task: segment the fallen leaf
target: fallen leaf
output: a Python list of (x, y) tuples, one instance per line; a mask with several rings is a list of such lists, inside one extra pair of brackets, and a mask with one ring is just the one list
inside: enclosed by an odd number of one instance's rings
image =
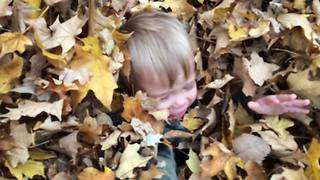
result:
[(250, 62), (244, 57), (240, 59), (235, 59), (233, 70), (234, 73), (241, 79), (244, 84), (242, 90), (243, 93), (248, 96), (254, 96), (257, 88), (254, 82), (251, 78), (248, 72), (249, 66), (250, 66)]
[(186, 163), (188, 167), (191, 171), (193, 173), (200, 173), (201, 171), (200, 163), (201, 163), (199, 159), (197, 154), (191, 149), (189, 151), (188, 157), (189, 155), (189, 159), (185, 161), (187, 162)]
[(268, 131), (262, 131), (258, 132), (261, 137), (270, 145), (271, 145), (272, 153), (280, 157), (289, 155), (296, 151), (298, 147), (297, 143), (295, 141), (293, 136), (292, 135), (285, 137), (287, 138), (281, 137), (280, 138), (277, 134), (270, 130), (266, 130)]
[(309, 175), (309, 178), (306, 177), (302, 168), (300, 168), (297, 170), (290, 169), (288, 168), (282, 167), (283, 172), (279, 174), (273, 174), (270, 179), (271, 180), (281, 180), (285, 179), (296, 180), (307, 180), (311, 177)]
[(173, 15), (179, 17), (177, 18), (181, 18), (186, 21), (190, 19), (193, 15), (196, 10), (196, 9), (185, 0), (165, 0), (162, 5), (162, 6), (166, 8), (170, 8), (172, 11), (172, 13)]
[(38, 175), (44, 177), (45, 177), (44, 170), (45, 168), (42, 162), (34, 161), (32, 160), (28, 160), (27, 162), (22, 165), (16, 166), (18, 167), (12, 167), (7, 161), (5, 164), (6, 167), (10, 169), (9, 170), (13, 176), (14, 175), (18, 180), (23, 180), (23, 175), (24, 175), (28, 178), (32, 179), (34, 177), (32, 176)]
[(257, 180), (255, 179), (263, 180), (267, 180), (267, 176), (262, 166), (261, 166), (257, 163), (253, 161), (248, 161), (247, 163), (246, 161), (245, 167), (244, 167), (248, 175), (246, 178), (246, 180)]
[(237, 26), (233, 24), (229, 24), (228, 27), (228, 33), (231, 41), (241, 41), (247, 39), (249, 31), (250, 30), (246, 27)]
[(294, 123), (288, 119), (282, 118), (280, 120), (278, 116), (267, 116), (266, 119), (266, 124), (276, 132), (280, 137), (287, 138), (285, 137), (290, 136), (290, 133), (287, 131), (285, 130), (288, 128), (294, 126)]
[(89, 116), (87, 116), (84, 120), (82, 124), (79, 125), (79, 133), (83, 134), (85, 142), (89, 143), (90, 144), (98, 144), (99, 142), (99, 136), (102, 132), (102, 127), (97, 123), (96, 119)]
[(82, 147), (80, 143), (78, 143), (77, 139), (78, 131), (73, 131), (72, 133), (64, 137), (59, 140), (59, 146), (67, 152), (69, 156), (71, 156), (73, 160), (73, 162), (76, 162), (76, 156), (78, 152), (78, 149)]
[(314, 37), (313, 31), (311, 25), (308, 20), (306, 16), (301, 14), (291, 13), (285, 13), (287, 14), (282, 14), (277, 17), (277, 20), (285, 27), (291, 29), (294, 27), (299, 26), (304, 30), (304, 34), (307, 39), (312, 40)]
[(59, 46), (61, 45), (62, 49), (62, 54), (63, 54), (69, 51), (75, 44), (75, 36), (79, 35), (82, 31), (82, 25), (83, 27), (87, 20), (87, 18), (82, 17), (81, 19), (78, 14), (75, 16), (62, 23), (60, 23), (59, 18), (58, 16), (56, 20), (50, 27), (52, 31), (52, 36), (49, 41), (43, 42), (44, 46), (48, 49)]
[(202, 124), (203, 126), (204, 122), (202, 119), (196, 117), (192, 117), (188, 116), (188, 114), (185, 116), (184, 116), (183, 120), (182, 125), (186, 128), (191, 132), (194, 132), (194, 130), (199, 129)]
[(222, 144), (218, 142), (213, 142), (215, 143), (210, 144), (210, 146), (201, 152), (201, 155), (204, 156), (211, 156), (212, 159), (211, 160), (203, 161), (201, 162), (200, 166), (202, 170), (202, 177), (211, 177), (216, 175), (225, 168), (227, 162), (231, 156), (231, 152)]
[(47, 102), (37, 102), (26, 100), (22, 101), (18, 104), (18, 108), (6, 108), (10, 111), (9, 112), (5, 114), (0, 114), (0, 117), (5, 117), (10, 119), (11, 120), (18, 120), (23, 116), (35, 117), (42, 112), (46, 112), (47, 113), (55, 116), (61, 121), (61, 117), (63, 105), (63, 100), (56, 101), (51, 103)]
[(262, 164), (262, 162), (265, 158), (270, 152), (271, 150), (269, 146), (264, 140), (259, 137), (249, 134), (243, 133), (242, 135), (238, 137), (233, 140), (233, 148), (235, 153), (242, 159), (246, 161), (254, 161), (258, 163), (258, 164)]
[(7, 137), (9, 138), (0, 138), (0, 151), (5, 151), (10, 150), (16, 147), (17, 147), (17, 145), (13, 138), (11, 137)]
[(78, 81), (80, 85), (85, 85), (88, 81), (89, 83), (90, 78), (90, 74), (88, 69), (86, 68), (80, 68), (80, 69), (76, 71), (71, 69), (65, 68), (64, 69), (59, 76), (59, 80), (64, 82), (67, 83), (73, 83), (74, 81)]
[(104, 106), (110, 109), (111, 102), (113, 97), (113, 90), (118, 87), (114, 78), (111, 73), (108, 69), (108, 65), (109, 59), (107, 56), (99, 55), (85, 51), (80, 47), (75, 47), (76, 55), (74, 56), (70, 65), (70, 68), (76, 71), (82, 68), (87, 68), (92, 76), (87, 84), (83, 85), (79, 85), (79, 91), (74, 91), (74, 105), (80, 103), (87, 94), (90, 89), (95, 93), (95, 95), (100, 101)]
[(22, 72), (23, 64), (23, 59), (19, 56), (15, 54), (11, 62), (5, 64), (1, 64), (0, 69), (0, 94), (4, 94), (9, 92), (13, 86), (12, 82), (21, 76)]
[(32, 45), (32, 43), (30, 39), (22, 34), (17, 32), (13, 33), (9, 32), (5, 32), (0, 35), (0, 47), (1, 49), (0, 58), (4, 56), (5, 54), (12, 53), (16, 51), (20, 52), (18, 53), (23, 53), (25, 50), (25, 46), (30, 45)]
[(128, 97), (130, 98), (126, 98), (123, 103), (124, 110), (121, 114), (121, 115), (127, 122), (131, 122), (132, 118), (136, 118), (143, 121), (147, 121), (151, 119), (152, 117), (143, 109), (141, 105), (141, 101), (138, 99), (134, 97)]
[(138, 151), (140, 147), (140, 145), (138, 144), (128, 144), (121, 157), (118, 169), (116, 171), (116, 177), (120, 178), (121, 179), (128, 178), (132, 178), (136, 175), (133, 174), (133, 169), (137, 167), (144, 167), (147, 163), (152, 157), (153, 156), (144, 157), (139, 154)]
[(59, 121), (52, 121), (52, 120), (51, 116), (48, 116), (43, 123), (41, 122), (36, 124), (33, 128), (33, 130), (37, 130), (40, 129), (48, 131), (55, 131), (60, 130), (62, 129), (61, 124)]
[(272, 77), (272, 73), (280, 67), (274, 64), (264, 62), (263, 58), (260, 57), (256, 52), (252, 52), (251, 55), (250, 65), (248, 69), (248, 72), (253, 81), (258, 85), (261, 86), (264, 84), (264, 81)]
[(28, 149), (30, 145), (34, 144), (34, 134), (27, 131), (26, 124), (19, 124), (19, 123), (15, 121), (11, 121), (10, 124), (10, 135), (14, 140), (14, 141), (17, 146), (18, 147), (9, 150), (5, 152), (6, 158), (9, 162), (12, 167), (14, 168), (18, 166), (19, 164), (23, 164), (27, 162), (29, 155)]
[(163, 173), (159, 171), (156, 165), (151, 165), (149, 169), (145, 171), (141, 171), (139, 174), (139, 179), (147, 180), (160, 179), (161, 179), (161, 178), (163, 174)]
[(63, 0), (44, 0), (47, 5), (50, 6), (51, 6), (62, 1), (65, 1)]
[(106, 166), (104, 172), (102, 172), (92, 167), (88, 167), (83, 170), (83, 171), (79, 173), (78, 178), (80, 180), (111, 180), (115, 179), (114, 175), (112, 171), (112, 170), (107, 167)]
[(309, 148), (306, 154), (308, 167), (306, 168), (305, 173), (307, 176), (307, 177), (318, 180), (319, 178), (320, 180), (320, 169), (319, 164), (320, 154), (319, 147), (320, 149), (320, 144), (318, 140), (314, 138), (313, 138)]
[(221, 88), (234, 78), (234, 77), (229, 74), (225, 75), (223, 78), (219, 79), (216, 79), (212, 82), (208, 83), (210, 84), (205, 85), (205, 88), (207, 88), (220, 89)]
[(291, 73), (288, 77), (287, 80), (290, 90), (304, 97), (309, 99), (315, 103), (318, 107), (320, 104), (316, 99), (316, 97), (320, 95), (320, 92), (316, 90), (319, 88), (320, 88), (320, 81), (311, 81), (308, 79), (309, 75), (309, 69), (306, 69), (306, 70), (295, 73)]
[(55, 158), (57, 157), (55, 153), (51, 151), (45, 151), (40, 149), (34, 148), (35, 149), (31, 149), (29, 150), (30, 158), (33, 160), (45, 160)]
[(0, 2), (0, 17), (8, 16), (12, 15), (12, 7), (8, 5), (10, 4), (12, 0), (3, 0), (1, 1)]
[(121, 131), (117, 130), (116, 130), (110, 134), (107, 138), (107, 139), (103, 141), (100, 143), (102, 147), (101, 146), (101, 150), (103, 150), (103, 151), (108, 149), (117, 144), (118, 144), (118, 139), (121, 133)]

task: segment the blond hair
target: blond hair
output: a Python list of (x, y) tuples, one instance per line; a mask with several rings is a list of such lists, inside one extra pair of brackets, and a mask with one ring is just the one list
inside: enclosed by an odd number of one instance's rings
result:
[(134, 32), (126, 43), (126, 47), (130, 54), (132, 59), (131, 66), (132, 68), (130, 77), (130, 81), (137, 86), (137, 83), (147, 74), (144, 74), (145, 70), (150, 70), (160, 77), (166, 77), (169, 81), (170, 88), (172, 87), (176, 80), (177, 74), (177, 68), (181, 67), (187, 79), (193, 70), (192, 63), (189, 62), (193, 60), (193, 55), (192, 46), (187, 33), (182, 24), (174, 17), (166, 13), (158, 11), (150, 11), (146, 12), (140, 12), (132, 16), (120, 29), (121, 31), (130, 32)]

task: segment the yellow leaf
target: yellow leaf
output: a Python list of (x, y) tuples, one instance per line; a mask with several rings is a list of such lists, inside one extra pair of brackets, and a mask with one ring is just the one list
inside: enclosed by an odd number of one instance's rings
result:
[(16, 79), (21, 75), (23, 66), (23, 62), (22, 58), (15, 54), (14, 55), (13, 60), (10, 62), (6, 64), (2, 64), (0, 67), (0, 94), (6, 93), (10, 91), (12, 87), (12, 86), (11, 82)]
[(183, 119), (182, 125), (186, 128), (191, 132), (195, 132), (193, 131), (197, 129), (204, 123), (202, 119), (195, 117), (189, 117), (186, 115)]
[(294, 5), (292, 6), (296, 9), (303, 10), (305, 7), (305, 1), (303, 0), (294, 0)]
[(117, 89), (117, 85), (113, 76), (108, 70), (108, 66), (109, 58), (106, 56), (95, 54), (91, 52), (84, 51), (81, 47), (77, 46), (75, 48), (75, 55), (72, 60), (70, 64), (70, 69), (77, 70), (81, 68), (86, 68), (91, 72), (91, 77), (88, 83), (84, 85), (79, 85), (79, 91), (75, 91), (74, 94), (73, 100), (74, 105), (82, 101), (87, 94), (90, 89), (95, 93), (95, 95), (100, 101), (104, 106), (110, 109), (111, 101), (112, 103), (113, 91), (116, 87)]
[(183, 20), (187, 20), (191, 18), (196, 10), (196, 9), (185, 0), (165, 0), (162, 5), (163, 7), (167, 8), (171, 8), (172, 12), (173, 15), (179, 17), (177, 18), (182, 18)]
[(270, 21), (264, 20), (259, 20), (258, 25), (259, 26), (255, 28), (251, 28), (249, 32), (250, 37), (254, 37), (255, 38), (261, 36), (266, 33), (270, 31)]
[(56, 158), (56, 157), (55, 153), (49, 151), (45, 151), (40, 149), (30, 149), (29, 151), (30, 157), (31, 159), (36, 160), (45, 160), (49, 159)]
[(112, 170), (107, 167), (106, 166), (104, 172), (102, 172), (92, 167), (86, 167), (80, 174), (79, 172), (78, 179), (81, 180), (112, 180), (114, 179), (114, 175), (112, 171)]
[(297, 170), (287, 168), (283, 167), (282, 168), (283, 172), (279, 174), (275, 174), (271, 176), (270, 180), (280, 180), (284, 179), (297, 180), (306, 180), (310, 179), (310, 176), (308, 176), (309, 178), (306, 177), (304, 173), (302, 168), (300, 168)]
[(16, 32), (5, 32), (7, 33), (2, 33), (0, 36), (0, 47), (1, 49), (0, 58), (4, 55), (8, 53), (11, 53), (15, 51), (20, 51), (18, 52), (23, 53), (25, 50), (25, 46), (28, 45), (32, 45), (32, 43), (30, 39), (20, 33)]
[(24, 175), (29, 178), (31, 179), (33, 176), (38, 175), (45, 177), (44, 176), (44, 166), (41, 162), (30, 160), (28, 160), (25, 164), (21, 165), (18, 165), (18, 166), (14, 168), (7, 162), (5, 162), (5, 166), (9, 168), (10, 173), (15, 176), (18, 180), (22, 180)]
[(319, 148), (320, 150), (320, 145), (317, 139), (313, 138), (310, 146), (307, 153), (307, 158), (308, 166), (305, 172), (307, 176), (308, 177), (315, 180), (320, 180), (320, 168), (319, 164), (320, 154)]
[(228, 32), (229, 36), (231, 39), (231, 41), (241, 41), (247, 38), (248, 36), (249, 29), (245, 27), (236, 27), (235, 25), (231, 24), (229, 24), (228, 28)]
[(312, 103), (318, 103), (315, 105), (319, 106), (320, 104), (317, 99), (318, 96), (320, 96), (320, 90), (319, 92), (320, 86), (320, 81), (316, 80), (314, 81), (310, 81), (308, 78), (309, 73), (309, 69), (306, 69), (306, 70), (296, 73), (292, 73), (288, 76), (287, 80), (289, 87), (291, 91), (296, 93), (306, 98), (307, 98), (314, 102)]
[(153, 118), (143, 109), (141, 105), (141, 101), (138, 99), (134, 97), (130, 97), (126, 99), (125, 99), (123, 103), (124, 110), (121, 115), (127, 122), (131, 122), (131, 119), (135, 117), (144, 122), (149, 120)]
[(306, 16), (299, 14), (292, 13), (288, 13), (286, 14), (282, 14), (277, 17), (277, 19), (281, 24), (287, 28), (291, 29), (291, 28), (299, 26), (303, 29), (305, 37), (311, 40), (312, 38), (313, 31), (311, 25)]
[(35, 41), (37, 45), (41, 50), (43, 55), (48, 58), (48, 60), (52, 65), (56, 67), (61, 68), (65, 67), (67, 63), (66, 64), (66, 60), (60, 55), (52, 53), (46, 50), (46, 49), (43, 44), (42, 44), (38, 34), (36, 33), (34, 33), (34, 35)]
[(291, 134), (287, 131), (285, 130), (288, 128), (294, 126), (294, 123), (288, 119), (282, 118), (280, 120), (278, 116), (268, 116), (266, 119), (266, 123), (275, 131), (276, 131), (279, 136), (285, 138), (287, 138), (288, 134), (289, 135)]
[(30, 18), (33, 18), (31, 19), (39, 17), (41, 13), (41, 12), (40, 8), (39, 10), (42, 0), (23, 0), (32, 7), (36, 9), (36, 11), (32, 13), (31, 14)]
[(98, 54), (96, 55), (102, 54), (102, 50), (101, 50), (99, 41), (97, 37), (95, 36), (91, 37), (87, 37), (82, 39), (82, 40), (84, 44), (83, 49), (86, 51), (91, 51), (96, 54)]

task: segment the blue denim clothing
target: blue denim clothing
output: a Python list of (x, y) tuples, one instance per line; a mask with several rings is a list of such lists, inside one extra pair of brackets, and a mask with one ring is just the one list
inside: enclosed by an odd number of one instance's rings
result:
[[(160, 167), (157, 169), (165, 174), (161, 177), (161, 180), (177, 180), (178, 178), (176, 173), (177, 165), (175, 158), (175, 154), (172, 148), (171, 148), (164, 144), (159, 144), (158, 147), (158, 154), (157, 159), (159, 162), (163, 161), (165, 162), (165, 166), (164, 167)], [(180, 121), (169, 121), (164, 130), (164, 134), (165, 133), (171, 130), (175, 130), (188, 131), (181, 125)], [(171, 142), (173, 146), (176, 146), (184, 139), (180, 138), (174, 138), (170, 139), (170, 143)]]

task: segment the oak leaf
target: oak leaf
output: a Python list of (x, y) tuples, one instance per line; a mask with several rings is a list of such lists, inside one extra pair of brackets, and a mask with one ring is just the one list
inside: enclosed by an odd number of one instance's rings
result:
[(42, 112), (46, 112), (47, 113), (56, 116), (60, 121), (62, 117), (61, 117), (63, 105), (63, 100), (56, 101), (52, 103), (46, 102), (36, 102), (28, 100), (24, 100), (26, 101), (22, 101), (18, 104), (18, 108), (6, 108), (10, 111), (9, 112), (5, 114), (1, 114), (0, 117), (5, 117), (10, 119), (11, 120), (18, 120), (23, 116), (35, 117)]
[(0, 58), (6, 54), (15, 52), (16, 51), (20, 52), (18, 53), (23, 53), (25, 50), (25, 46), (30, 45), (32, 45), (32, 43), (30, 39), (22, 34), (17, 32), (11, 33), (13, 32), (5, 32), (0, 35), (0, 47), (1, 51), (0, 54)]
[(19, 77), (22, 73), (23, 63), (23, 59), (17, 55), (15, 53), (14, 56), (11, 62), (4, 64), (3, 63), (0, 67), (0, 94), (2, 94), (6, 93), (10, 91), (13, 85), (12, 82)]
[(114, 78), (111, 73), (108, 69), (109, 58), (108, 57), (83, 50), (81, 47), (76, 46), (75, 51), (76, 49), (76, 54), (73, 58), (70, 64), (70, 68), (76, 71), (82, 68), (86, 68), (90, 71), (91, 77), (88, 83), (84, 85), (79, 85), (79, 90), (73, 92), (74, 94), (73, 100), (74, 105), (80, 103), (87, 94), (90, 89), (95, 93), (95, 95), (105, 107), (110, 108), (113, 96), (113, 90), (118, 87)]

